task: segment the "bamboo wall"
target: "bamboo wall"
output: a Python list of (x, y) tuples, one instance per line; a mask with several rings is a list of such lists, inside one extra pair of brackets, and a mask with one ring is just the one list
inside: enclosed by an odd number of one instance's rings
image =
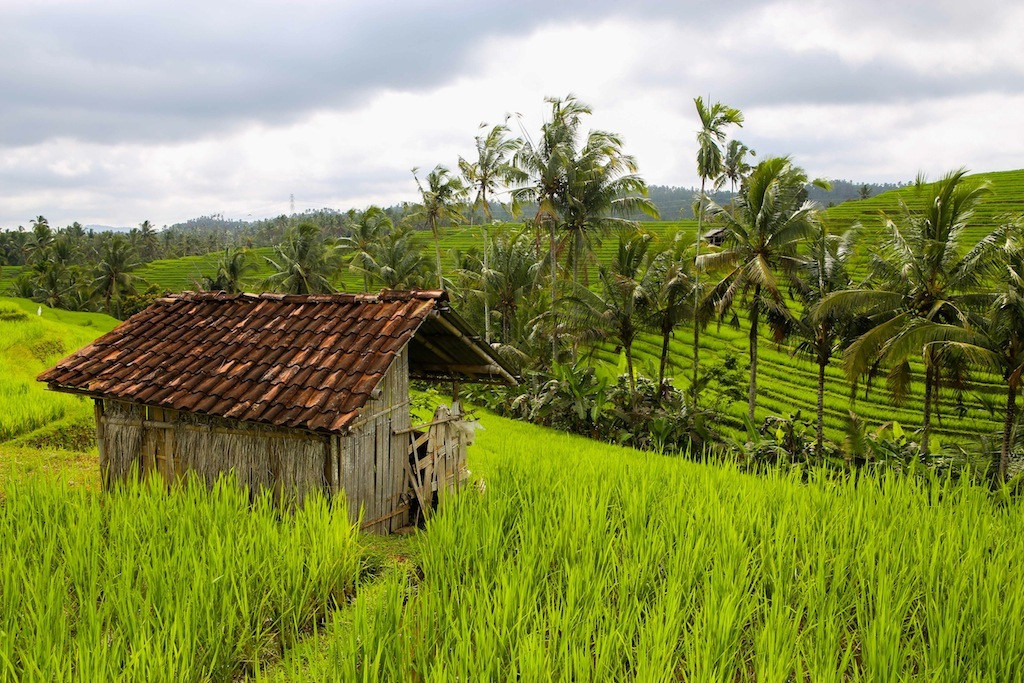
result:
[(171, 483), (188, 475), (197, 476), (209, 486), (223, 473), (232, 472), (239, 484), (254, 492), (264, 488), (272, 489), (278, 502), (301, 502), (310, 491), (319, 490), (331, 495), (344, 491), (353, 523), (362, 512), (363, 527), (370, 531), (385, 534), (408, 524), (411, 493), (405, 476), (409, 452), (410, 409), (409, 404), (408, 351), (406, 347), (397, 356), (348, 435), (322, 435), (183, 412), (165, 411), (144, 405), (107, 400), (96, 400), (96, 416), (102, 482), (107, 489), (115, 482), (141, 478), (152, 471)]
[(338, 457), (338, 477), (334, 488), (344, 489), (349, 507), (350, 520), (356, 521), (362, 506), (364, 528), (375, 533), (386, 533), (408, 525), (411, 493), (406, 477), (406, 469), (409, 458), (410, 437), (407, 431), (411, 424), (409, 394), (408, 349), (406, 345), (398, 355), (379, 385), (379, 395), (367, 402), (356, 425), (348, 436), (338, 437), (335, 447)]
[(143, 405), (104, 400), (97, 412), (97, 426), (100, 455), (101, 480), (106, 488), (119, 481), (143, 477), (148, 468), (147, 463), (152, 459), (153, 439), (159, 439), (166, 444), (165, 461), (154, 464), (153, 469), (170, 483), (187, 475), (197, 476), (210, 487), (221, 473), (231, 472), (240, 484), (254, 493), (263, 488), (272, 489), (278, 503), (301, 503), (307, 493), (316, 490), (327, 493), (326, 465), (329, 448), (328, 437), (305, 432), (180, 412), (168, 421), (162, 410), (154, 420), (153, 409)]
[[(187, 476), (197, 476), (210, 487), (219, 476), (230, 471), (241, 485), (254, 492), (264, 488), (273, 490), (278, 503), (301, 502), (310, 491), (322, 491), (332, 496), (343, 491), (353, 523), (361, 516), (364, 530), (385, 534), (409, 524), (413, 491), (407, 478), (411, 430), (408, 347), (401, 350), (347, 435), (321, 435), (299, 430), (280, 428), (108, 400), (95, 401), (101, 475), (104, 487), (153, 473), (171, 483)], [(464, 446), (452, 431), (456, 450), (464, 454)]]

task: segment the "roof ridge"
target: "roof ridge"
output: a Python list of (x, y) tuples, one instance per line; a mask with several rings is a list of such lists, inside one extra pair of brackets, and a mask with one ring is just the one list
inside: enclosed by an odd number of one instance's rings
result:
[(379, 303), (388, 301), (432, 300), (449, 301), (446, 290), (405, 290), (383, 289), (376, 293), (344, 293), (318, 294), (290, 294), (270, 292), (252, 293), (247, 292), (231, 293), (223, 291), (197, 291), (189, 290), (170, 294), (156, 300), (161, 303), (169, 303), (177, 301), (230, 301), (245, 300), (254, 302), (263, 300), (280, 301), (287, 303)]

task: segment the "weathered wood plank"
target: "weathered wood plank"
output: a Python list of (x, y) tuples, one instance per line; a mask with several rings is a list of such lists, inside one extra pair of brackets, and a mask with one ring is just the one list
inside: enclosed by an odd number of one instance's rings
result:
[(358, 486), (355, 467), (355, 451), (358, 434), (350, 434), (340, 439), (341, 455), (341, 485), (345, 490), (350, 522), (355, 523), (358, 518), (359, 509), (358, 492)]
[(101, 482), (101, 486), (105, 491), (110, 485), (108, 469), (109, 465), (107, 458), (107, 450), (105, 442), (104, 416), (102, 399), (94, 399), (94, 415), (96, 423), (97, 442), (97, 446), (99, 454), (99, 463)]

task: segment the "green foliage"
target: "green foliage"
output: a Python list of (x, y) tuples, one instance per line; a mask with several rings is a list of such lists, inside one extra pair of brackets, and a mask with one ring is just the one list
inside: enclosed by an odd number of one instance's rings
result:
[(334, 289), (329, 279), (332, 269), (330, 250), (325, 242), (320, 228), (312, 223), (304, 222), (289, 230), (285, 237), (285, 242), (276, 248), (273, 258), (267, 256), (266, 260), (274, 272), (266, 278), (265, 284), (276, 291), (293, 294), (318, 294), (329, 293)]
[(35, 381), (35, 376), (71, 351), (87, 344), (100, 334), (112, 328), (117, 321), (104, 315), (95, 313), (75, 313), (51, 309), (23, 299), (0, 300), (3, 310), (12, 312), (0, 324), (0, 442), (70, 417), (92, 416), (91, 403), (80, 397), (47, 391), (43, 385)]
[(354, 526), (348, 523), (346, 505), (329, 506), (320, 498), (311, 498), (296, 513), (281, 516), (267, 493), (251, 503), (248, 493), (229, 480), (220, 482), (211, 493), (199, 483), (168, 493), (159, 485), (138, 486), (102, 495), (36, 482), (8, 484), (0, 512), (0, 634), (0, 678), (7, 680), (226, 680), (242, 676), (275, 657), (352, 595), (363, 564)]
[(572, 365), (556, 364), (551, 373), (529, 372), (519, 386), (491, 390), (469, 389), (470, 398), (501, 414), (608, 442), (661, 452), (700, 454), (705, 445), (716, 439), (714, 414), (706, 411), (693, 411), (682, 393), (667, 385), (659, 386), (645, 378), (631, 380), (628, 374), (614, 374), (584, 361)]
[(159, 298), (167, 293), (156, 285), (151, 284), (143, 292), (135, 291), (125, 296), (121, 304), (121, 314), (125, 319), (143, 310), (155, 302)]
[(888, 472), (866, 473), (856, 480), (772, 469), (755, 480), (730, 466), (706, 467), (677, 459), (633, 452), (543, 430), (489, 420), (473, 453), (473, 467), (485, 476), (486, 493), (471, 490), (451, 501), (417, 542), (422, 573), (396, 573), (386, 578), (378, 600), (360, 600), (320, 643), (325, 653), (296, 675), (312, 679), (451, 680), (1014, 680), (1024, 659), (1024, 644), (1007, 618), (1024, 600), (1015, 570), (1024, 559), (1024, 506), (1004, 503), (968, 481), (918, 480)]
[(75, 411), (67, 417), (45, 425), (33, 431), (13, 439), (12, 445), (29, 448), (52, 450), (64, 450), (81, 452), (90, 451), (96, 447), (96, 423), (92, 414), (81, 411)]
[(28, 313), (12, 304), (4, 303), (0, 305), (0, 322), (13, 322), (24, 321), (28, 319)]

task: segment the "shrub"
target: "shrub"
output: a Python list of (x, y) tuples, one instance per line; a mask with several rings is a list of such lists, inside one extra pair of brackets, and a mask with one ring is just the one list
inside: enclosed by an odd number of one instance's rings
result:
[(28, 319), (28, 314), (23, 310), (12, 304), (4, 303), (0, 303), (0, 321), (11, 322), (23, 321)]
[(470, 389), (470, 399), (498, 413), (607, 442), (661, 452), (701, 452), (707, 444), (716, 439), (715, 413), (708, 411), (693, 411), (684, 394), (668, 384), (660, 388), (651, 380), (639, 376), (636, 381), (636, 393), (631, 395), (627, 375), (609, 376), (590, 364), (582, 361), (572, 365), (556, 364), (550, 375), (539, 371), (528, 372), (519, 386), (494, 389)]

